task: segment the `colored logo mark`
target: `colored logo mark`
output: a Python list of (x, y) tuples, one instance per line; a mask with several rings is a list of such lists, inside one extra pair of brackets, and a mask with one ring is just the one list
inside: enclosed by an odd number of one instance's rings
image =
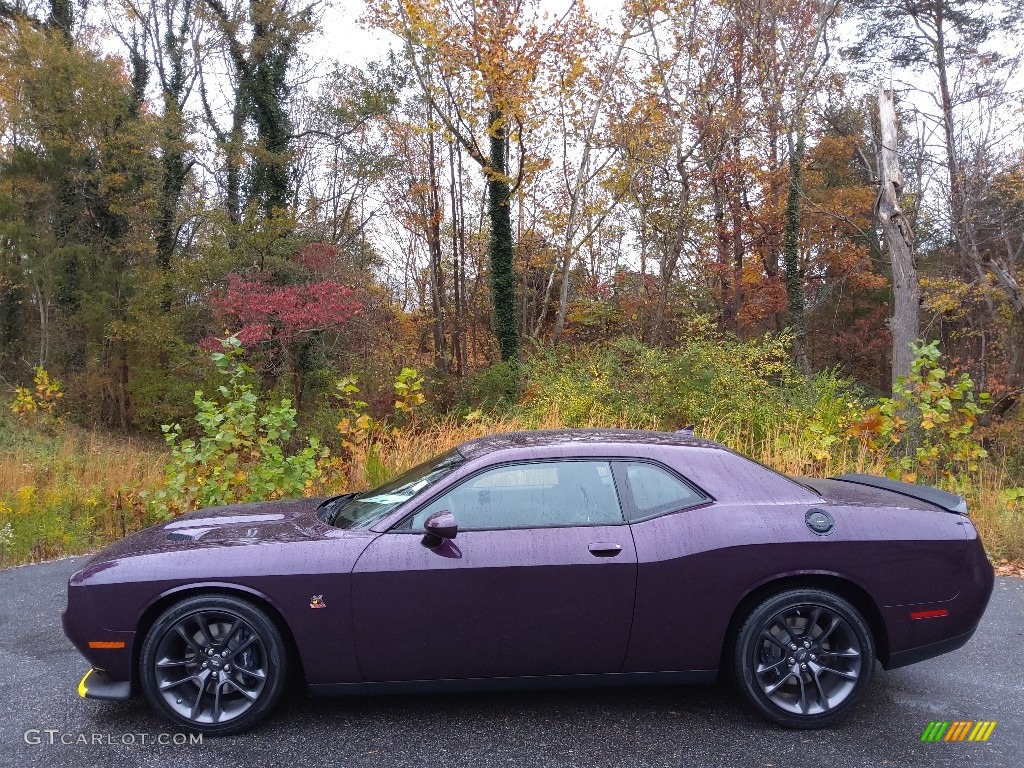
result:
[(983, 742), (988, 740), (997, 725), (997, 721), (932, 721), (925, 729), (921, 737), (921, 742), (956, 741), (954, 742), (972, 741)]

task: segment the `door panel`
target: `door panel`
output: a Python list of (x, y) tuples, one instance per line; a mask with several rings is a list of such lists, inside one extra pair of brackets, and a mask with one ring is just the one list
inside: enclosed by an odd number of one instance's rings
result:
[(361, 670), (367, 681), (436, 679), (618, 672), (622, 666), (629, 638), (637, 578), (637, 557), (628, 525), (599, 525), (572, 527), (466, 531), (435, 549), (425, 547), (418, 533), (390, 532), (378, 537), (361, 556), (353, 573), (353, 615), (357, 654)]

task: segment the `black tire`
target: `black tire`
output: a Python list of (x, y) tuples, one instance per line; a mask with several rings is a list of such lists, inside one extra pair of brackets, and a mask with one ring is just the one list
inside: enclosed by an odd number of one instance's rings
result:
[(754, 607), (743, 622), (736, 639), (733, 662), (735, 678), (743, 694), (764, 717), (789, 728), (810, 729), (830, 726), (848, 715), (868, 689), (876, 661), (875, 645), (870, 629), (860, 612), (844, 598), (825, 590), (807, 588), (787, 590), (769, 597)]
[(214, 736), (230, 735), (250, 729), (268, 714), (280, 698), (288, 676), (288, 658), (284, 641), (274, 622), (261, 610), (245, 600), (221, 595), (186, 598), (166, 610), (155, 622), (145, 637), (140, 654), (140, 678), (143, 690), (152, 707), (165, 718), (188, 731)]

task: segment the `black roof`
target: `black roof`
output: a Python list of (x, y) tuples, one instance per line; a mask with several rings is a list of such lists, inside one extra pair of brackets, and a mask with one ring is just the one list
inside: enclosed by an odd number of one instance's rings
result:
[(485, 436), (462, 443), (457, 448), (458, 452), (468, 460), (501, 450), (515, 448), (527, 448), (566, 445), (577, 443), (602, 444), (631, 444), (721, 448), (719, 444), (693, 435), (687, 432), (666, 432), (632, 429), (560, 429), (556, 430), (540, 430), (500, 433)]

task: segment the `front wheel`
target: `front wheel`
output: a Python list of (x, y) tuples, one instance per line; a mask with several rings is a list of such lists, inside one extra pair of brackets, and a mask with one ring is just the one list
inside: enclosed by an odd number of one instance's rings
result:
[(144, 692), (151, 705), (166, 718), (192, 731), (210, 735), (229, 735), (249, 729), (268, 714), (282, 693), (287, 675), (287, 654), (280, 632), (264, 612), (246, 601), (226, 596), (202, 596), (183, 600), (170, 608), (158, 618), (145, 638), (140, 655), (140, 676)]
[(847, 715), (868, 689), (877, 656), (872, 635), (861, 613), (846, 600), (833, 593), (818, 589), (794, 589), (777, 594), (763, 601), (752, 610), (740, 629), (734, 651), (734, 671), (742, 692), (758, 711), (772, 721), (792, 728), (819, 728), (831, 725)]

